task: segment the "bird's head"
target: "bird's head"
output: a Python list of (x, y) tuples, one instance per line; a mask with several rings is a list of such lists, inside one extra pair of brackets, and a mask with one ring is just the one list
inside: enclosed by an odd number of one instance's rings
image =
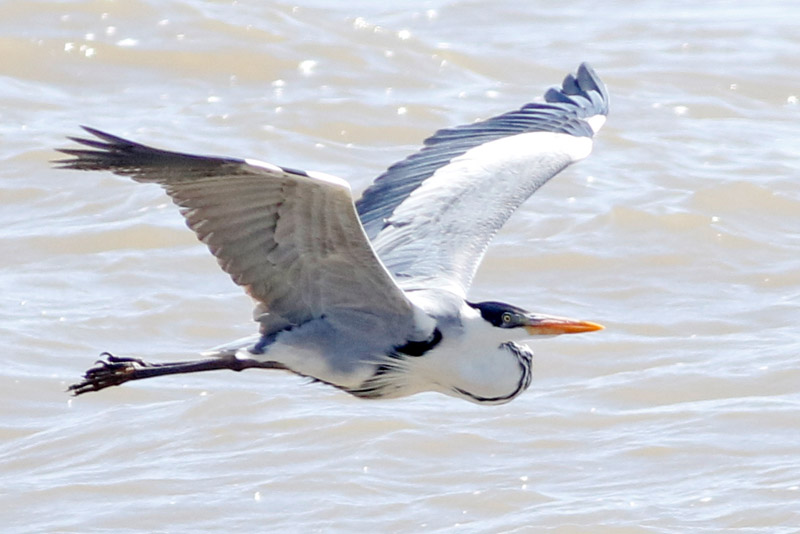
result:
[(500, 302), (489, 301), (474, 303), (470, 302), (462, 315), (462, 325), (464, 332), (461, 343), (456, 350), (458, 357), (447, 360), (449, 387), (443, 392), (483, 404), (501, 404), (509, 401), (524, 391), (531, 384), (533, 352), (526, 346), (513, 341), (536, 336), (548, 336), (595, 331), (602, 329), (601, 325), (591, 322), (529, 312), (521, 308)]
[(605, 328), (597, 323), (561, 317), (529, 312), (521, 308), (505, 303), (492, 301), (474, 303), (467, 303), (479, 312), (482, 319), (494, 327), (515, 332), (509, 338), (516, 338), (534, 336), (549, 336), (587, 332), (599, 330)]

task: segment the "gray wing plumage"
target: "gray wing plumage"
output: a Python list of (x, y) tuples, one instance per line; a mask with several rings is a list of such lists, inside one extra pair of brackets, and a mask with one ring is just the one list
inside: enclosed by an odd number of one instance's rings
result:
[(57, 161), (64, 168), (111, 171), (132, 177), (135, 181), (159, 183), (179, 207), (189, 226), (214, 254), (224, 270), (258, 302), (257, 312), (266, 332), (325, 316), (332, 320), (338, 314), (351, 318), (363, 315), (374, 321), (376, 317), (399, 326), (410, 320), (412, 307), (375, 254), (360, 224), (347, 183), (335, 177), (284, 168), (252, 160), (198, 156), (155, 149), (93, 129), (84, 128), (100, 140), (71, 138), (92, 149), (60, 149), (74, 158)]
[(530, 103), (520, 109), (478, 123), (440, 130), (426, 141), (422, 150), (392, 166), (371, 185), (356, 204), (361, 221), (381, 260), (405, 289), (446, 289), (464, 297), (490, 240), (513, 212), (539, 187), (569, 164), (586, 156), (591, 149), (591, 138), (601, 123), (596, 117), (607, 115), (609, 99), (605, 86), (588, 64), (582, 64), (575, 75), (567, 75), (560, 88), (552, 88), (545, 93), (543, 102)]

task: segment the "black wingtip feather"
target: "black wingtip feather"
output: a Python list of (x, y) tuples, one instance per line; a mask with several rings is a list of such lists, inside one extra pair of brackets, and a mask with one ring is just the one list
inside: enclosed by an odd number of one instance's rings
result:
[(82, 146), (78, 148), (59, 148), (58, 151), (72, 157), (51, 162), (59, 169), (90, 170), (108, 170), (121, 175), (130, 176), (139, 181), (158, 181), (169, 175), (170, 180), (188, 180), (215, 175), (225, 172), (233, 172), (236, 167), (244, 163), (242, 159), (198, 155), (162, 150), (128, 140), (88, 126), (82, 125), (82, 129), (96, 138), (71, 137), (67, 138)]
[[(93, 128), (85, 125), (81, 125), (81, 128), (85, 130), (88, 133), (104, 141), (106, 147), (126, 148), (143, 147), (145, 146), (124, 138), (113, 135), (98, 129)], [(98, 141), (92, 140), (85, 140), (91, 143), (99, 143)]]
[(608, 114), (610, 100), (610, 96), (605, 85), (600, 79), (596, 72), (588, 63), (584, 62), (579, 66), (576, 76), (577, 83), (582, 92), (589, 97), (593, 104), (604, 115)]
[(85, 125), (81, 125), (82, 129), (99, 139), (93, 139), (68, 135), (69, 140), (95, 150), (64, 148), (57, 148), (56, 150), (73, 158), (55, 160), (51, 162), (59, 169), (92, 170), (100, 170), (113, 169), (118, 162), (111, 156), (115, 154), (122, 155), (125, 151), (129, 152), (136, 147), (146, 148), (144, 146)]

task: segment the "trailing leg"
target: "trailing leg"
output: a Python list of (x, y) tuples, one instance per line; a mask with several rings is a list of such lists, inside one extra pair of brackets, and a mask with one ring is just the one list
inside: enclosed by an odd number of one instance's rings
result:
[(137, 358), (120, 357), (104, 352), (94, 366), (86, 371), (81, 382), (69, 386), (68, 390), (76, 396), (85, 393), (119, 385), (129, 381), (166, 375), (227, 369), (235, 371), (241, 371), (249, 368), (286, 369), (283, 365), (276, 362), (263, 362), (255, 360), (239, 358), (234, 354), (229, 354), (222, 356), (205, 359), (180, 362), (158, 363), (149, 363)]

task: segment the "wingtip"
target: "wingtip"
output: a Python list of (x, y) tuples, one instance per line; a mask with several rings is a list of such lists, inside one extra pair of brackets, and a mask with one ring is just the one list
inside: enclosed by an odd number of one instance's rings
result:
[(605, 84), (601, 79), (593, 67), (587, 62), (582, 62), (577, 69), (575, 78), (577, 84), (584, 93), (591, 95), (593, 91), (599, 95), (599, 102), (596, 102), (602, 115), (607, 115), (609, 109), (610, 97)]
[(81, 128), (88, 133), (110, 145), (127, 146), (127, 147), (140, 146), (139, 144), (129, 140), (92, 127), (84, 125), (80, 125)]
[[(82, 157), (92, 152), (81, 148), (64, 148), (56, 147), (55, 151), (71, 157), (50, 160), (49, 162), (55, 169), (84, 169), (83, 164)], [(93, 139), (75, 136), (66, 136), (66, 139), (80, 145), (96, 148), (102, 148), (105, 144)], [(79, 125), (83, 130), (92, 135), (96, 136), (99, 131), (84, 125)]]
[(577, 72), (578, 77), (587, 75), (591, 77), (597, 78), (596, 72), (589, 62), (585, 61), (580, 63), (578, 67)]
[[(554, 104), (566, 104), (579, 109), (579, 118), (588, 119), (598, 116), (606, 117), (609, 110), (609, 94), (605, 85), (596, 72), (588, 62), (581, 62), (575, 73), (570, 73), (566, 75), (560, 87), (552, 87), (545, 94), (545, 101)], [(590, 124), (593, 133), (597, 132), (596, 124)], [(594, 122), (599, 124), (599, 119)]]

